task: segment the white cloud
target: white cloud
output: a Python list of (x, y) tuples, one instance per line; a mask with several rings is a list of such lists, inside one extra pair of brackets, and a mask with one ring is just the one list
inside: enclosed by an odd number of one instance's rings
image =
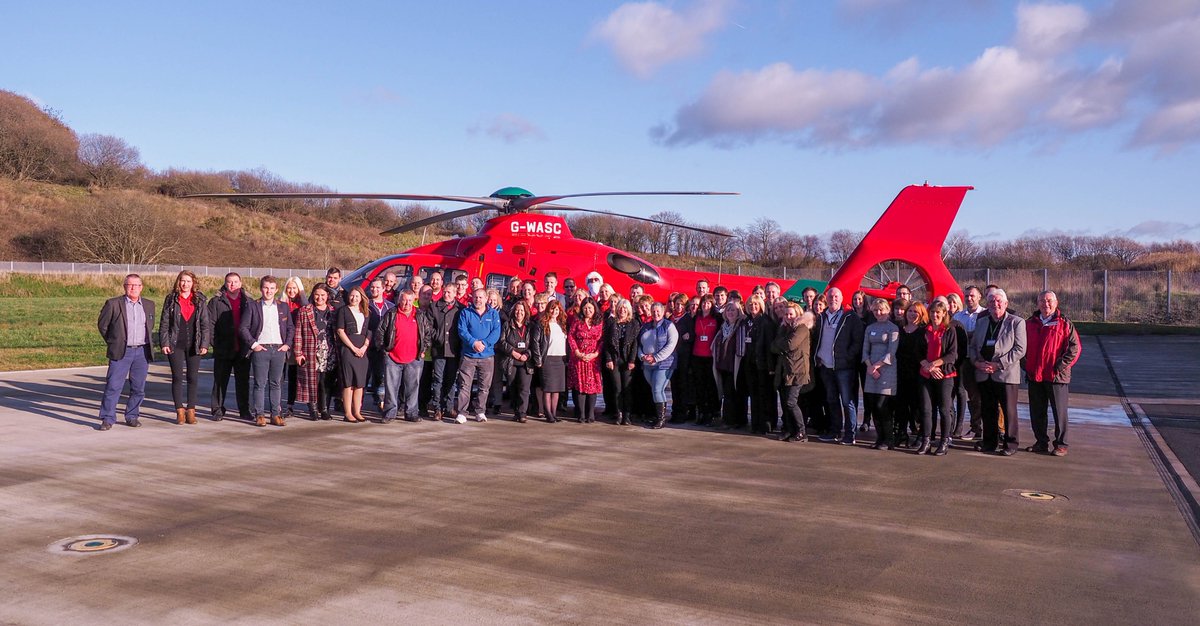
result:
[(545, 134), (540, 127), (528, 120), (518, 115), (505, 112), (481, 121), (468, 127), (468, 133), (472, 135), (482, 135), (511, 144), (526, 140), (545, 140)]
[(640, 78), (648, 78), (666, 64), (698, 55), (704, 51), (706, 37), (727, 24), (726, 14), (729, 6), (728, 0), (700, 0), (690, 10), (678, 12), (659, 2), (639, 2), (623, 4), (593, 29), (591, 37), (609, 45), (619, 60), (627, 69)]
[(1021, 3), (1017, 9), (1017, 31), (1015, 37), (1015, 46), (1024, 53), (1035, 55), (1056, 55), (1075, 46), (1089, 25), (1090, 17), (1087, 11), (1081, 6), (1070, 4), (1031, 4)]
[[(680, 107), (671, 122), (651, 129), (652, 137), (670, 146), (706, 142), (725, 147), (766, 139), (805, 145), (836, 147), (924, 143), (963, 146), (992, 146), (1011, 140), (1033, 140), (1041, 150), (1055, 147), (1072, 134), (1109, 126), (1135, 128), (1128, 145), (1174, 151), (1200, 142), (1200, 18), (1200, 0), (1165, 0), (1166, 8), (1144, 8), (1145, 2), (1121, 0), (1093, 15), (1079, 5), (1056, 3), (1021, 3), (1016, 10), (1016, 26), (1009, 44), (987, 47), (971, 63), (958, 67), (923, 67), (915, 57), (900, 62), (880, 76), (849, 69), (817, 70), (777, 62), (756, 70), (719, 72), (696, 100)], [(862, 10), (894, 8), (903, 2), (886, 0), (843, 0), (843, 5)], [(1109, 54), (1094, 61), (1096, 48)]]

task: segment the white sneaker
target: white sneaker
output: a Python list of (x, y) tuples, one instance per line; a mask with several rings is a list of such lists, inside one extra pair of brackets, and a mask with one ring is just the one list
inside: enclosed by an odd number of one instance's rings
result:
[(479, 412), (475, 417), (476, 422), (484, 422), (488, 421), (486, 416), (483, 412)]
[(465, 424), (467, 421), (467, 417), (463, 414), (459, 413), (457, 416), (454, 420), (457, 424)]

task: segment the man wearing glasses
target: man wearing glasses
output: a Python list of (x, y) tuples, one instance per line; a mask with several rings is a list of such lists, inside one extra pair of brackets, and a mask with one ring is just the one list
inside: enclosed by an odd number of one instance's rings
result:
[(102, 421), (97, 430), (105, 431), (110, 430), (116, 419), (116, 406), (128, 379), (130, 390), (125, 409), (125, 423), (131, 427), (139, 427), (140, 408), (145, 396), (145, 384), (151, 355), (155, 308), (153, 302), (141, 297), (143, 283), (139, 274), (129, 274), (124, 281), (124, 295), (107, 300), (103, 306), (98, 321), (98, 329), (107, 344), (107, 357), (109, 361), (104, 394), (99, 415)]

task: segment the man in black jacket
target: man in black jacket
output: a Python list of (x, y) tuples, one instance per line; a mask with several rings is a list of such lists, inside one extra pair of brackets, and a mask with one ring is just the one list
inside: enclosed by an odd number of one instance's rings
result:
[(125, 423), (132, 427), (139, 427), (140, 407), (145, 397), (145, 384), (149, 363), (152, 359), (152, 343), (155, 308), (153, 302), (141, 297), (143, 283), (139, 275), (129, 273), (124, 282), (124, 295), (106, 300), (98, 319), (98, 329), (107, 344), (107, 357), (109, 361), (104, 394), (99, 415), (101, 422), (97, 430), (105, 431), (110, 430), (116, 419), (116, 405), (128, 379), (130, 384), (130, 391), (125, 410)]
[(249, 399), (250, 360), (243, 355), (238, 337), (238, 325), (246, 308), (254, 299), (244, 288), (239, 274), (232, 272), (225, 276), (225, 283), (220, 292), (208, 302), (207, 335), (212, 338), (213, 364), (214, 379), (211, 397), (211, 410), (214, 421), (222, 420), (226, 411), (224, 407), (230, 373), (235, 377), (235, 396), (239, 415), (244, 419), (251, 419)]
[(429, 348), (432, 360), (432, 384), (431, 395), (434, 413), (432, 419), (440, 421), (444, 415), (454, 415), (456, 396), (454, 388), (454, 382), (458, 369), (458, 360), (461, 340), (457, 330), (459, 313), (463, 308), (457, 300), (457, 290), (448, 287), (442, 290), (442, 299), (429, 307), (420, 311), (427, 321)]
[(390, 308), (382, 315), (377, 331), (373, 335), (373, 346), (381, 355), (385, 385), (385, 398), (382, 417), (382, 423), (389, 423), (396, 418), (402, 400), (404, 409), (404, 420), (412, 422), (419, 421), (418, 408), (418, 389), (430, 332), (428, 317), (419, 313), (414, 305), (415, 295), (411, 290), (399, 291), (398, 305)]
[(814, 328), (816, 352), (814, 360), (825, 387), (827, 408), (830, 416), (830, 431), (821, 437), (821, 441), (836, 441), (846, 445), (853, 445), (857, 424), (858, 383), (857, 365), (861, 359), (864, 331), (862, 321), (856, 314), (843, 308), (843, 296), (839, 288), (831, 287), (826, 292), (828, 309), (822, 313)]

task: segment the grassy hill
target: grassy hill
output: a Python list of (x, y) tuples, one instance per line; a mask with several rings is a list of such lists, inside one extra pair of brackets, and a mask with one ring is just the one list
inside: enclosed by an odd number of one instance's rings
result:
[(0, 179), (0, 220), (5, 226), (0, 242), (0, 259), (90, 262), (83, 252), (69, 244), (69, 231), (89, 222), (120, 224), (120, 217), (136, 211), (155, 216), (169, 237), (170, 248), (158, 263), (200, 265), (240, 265), (319, 268), (335, 265), (350, 269), (372, 259), (412, 247), (420, 242), (420, 235), (382, 236), (377, 233), (400, 222), (371, 224), (364, 218), (352, 222), (337, 214), (252, 211), (221, 201), (182, 200), (147, 191), (129, 190), (90, 190), (83, 187)]

